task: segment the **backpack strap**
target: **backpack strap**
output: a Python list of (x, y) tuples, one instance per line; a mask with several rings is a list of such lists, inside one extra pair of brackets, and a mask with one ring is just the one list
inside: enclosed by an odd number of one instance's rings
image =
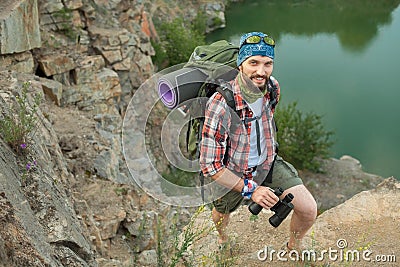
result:
[(221, 82), (221, 85), (216, 88), (216, 91), (221, 94), (226, 101), (228, 106), (235, 111), (239, 118), (240, 118), (241, 112), (240, 110), (236, 110), (236, 108), (232, 86), (229, 82)]
[(267, 86), (267, 88), (269, 95), (269, 99), (271, 107), (273, 110), (276, 106), (278, 101), (278, 90), (277, 86), (270, 77), (268, 81), (268, 82), (270, 86)]
[(233, 109), (236, 110), (235, 105), (234, 96), (231, 84), (227, 82), (222, 82), (221, 85), (216, 88), (216, 91), (221, 94), (226, 101), (228, 106)]

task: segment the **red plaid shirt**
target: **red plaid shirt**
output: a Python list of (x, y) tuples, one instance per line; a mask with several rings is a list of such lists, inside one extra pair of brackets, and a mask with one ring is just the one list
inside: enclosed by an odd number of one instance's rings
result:
[[(233, 89), (236, 111), (230, 110), (224, 98), (220, 93), (216, 93), (209, 99), (205, 113), (205, 120), (202, 132), (202, 139), (200, 151), (200, 166), (205, 176), (212, 176), (221, 170), (226, 166), (230, 169), (248, 178), (248, 173), (245, 171), (249, 169), (248, 161), (250, 150), (250, 142), (251, 122), (245, 122), (246, 118), (249, 119), (253, 117), (251, 109), (243, 99), (238, 83), (237, 78), (231, 83)], [(272, 125), (272, 121), (274, 110), (268, 107), (269, 101), (269, 93), (264, 96), (262, 117), (263, 133), (266, 138), (266, 148), (267, 157), (261, 167), (262, 169), (269, 170), (273, 161), (275, 154), (275, 142), (274, 140), (275, 130)], [(278, 82), (272, 76), (272, 79), (278, 90), (278, 97), (277, 101), (279, 101), (280, 89)], [(232, 120), (231, 115), (236, 116), (239, 114), (240, 120), (234, 118), (232, 127), (231, 128)]]

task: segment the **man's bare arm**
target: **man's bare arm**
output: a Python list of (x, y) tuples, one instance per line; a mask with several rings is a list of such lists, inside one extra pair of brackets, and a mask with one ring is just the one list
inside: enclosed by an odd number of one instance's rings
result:
[[(210, 177), (219, 184), (238, 192), (242, 192), (244, 185), (244, 179), (240, 178), (227, 168), (225, 168)], [(279, 198), (271, 191), (269, 187), (262, 186), (258, 186), (255, 190), (251, 197), (252, 200), (264, 208), (268, 209), (275, 205)]]

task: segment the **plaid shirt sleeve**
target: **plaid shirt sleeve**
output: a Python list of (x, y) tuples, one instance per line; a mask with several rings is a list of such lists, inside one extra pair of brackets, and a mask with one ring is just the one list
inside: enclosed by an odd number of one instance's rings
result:
[(224, 98), (219, 94), (214, 94), (208, 101), (205, 113), (205, 119), (202, 134), (202, 139), (200, 147), (200, 166), (204, 175), (207, 176), (212, 176), (224, 168), (223, 161), (226, 149), (228, 135), (227, 122), (226, 116), (228, 107)]

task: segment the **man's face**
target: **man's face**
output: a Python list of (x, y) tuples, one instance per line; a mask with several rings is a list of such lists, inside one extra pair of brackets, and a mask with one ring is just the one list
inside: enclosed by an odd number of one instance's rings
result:
[(259, 88), (264, 88), (268, 80), (272, 73), (273, 69), (273, 59), (266, 56), (262, 56), (256, 55), (258, 56), (252, 56), (248, 58), (239, 66), (239, 70), (252, 81), (255, 86)]

